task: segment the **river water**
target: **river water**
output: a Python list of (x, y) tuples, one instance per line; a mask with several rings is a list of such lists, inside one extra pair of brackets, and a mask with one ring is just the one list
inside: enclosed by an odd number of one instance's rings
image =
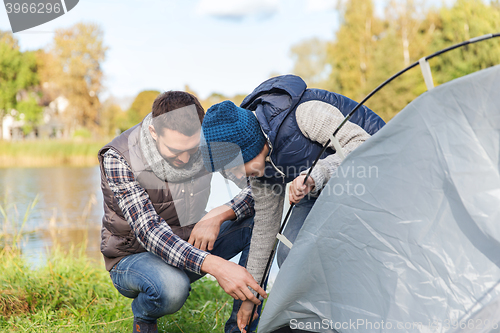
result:
[[(63, 167), (41, 168), (12, 168), (0, 169), (0, 204), (7, 216), (0, 215), (2, 232), (10, 235), (20, 230), (24, 220), (26, 221), (21, 233), (22, 237), (20, 243), (25, 258), (35, 267), (44, 263), (51, 248), (58, 245), (65, 250), (84, 243), (86, 247), (86, 253), (89, 257), (98, 261), (103, 261), (99, 250), (101, 221), (103, 214), (103, 204), (102, 193), (100, 189), (100, 175), (99, 166), (94, 167)], [(212, 181), (212, 193), (207, 206), (208, 210), (229, 201), (231, 195), (238, 193), (239, 189), (232, 183), (226, 184), (220, 174), (214, 174)], [(25, 213), (35, 199), (36, 203), (25, 220)]]

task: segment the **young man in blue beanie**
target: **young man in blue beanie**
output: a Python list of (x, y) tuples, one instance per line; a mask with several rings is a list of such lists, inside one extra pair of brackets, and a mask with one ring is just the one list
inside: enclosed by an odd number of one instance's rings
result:
[[(101, 251), (113, 284), (123, 296), (135, 299), (131, 303), (134, 316), (133, 332), (157, 333), (157, 319), (167, 314), (172, 314), (181, 308), (189, 295), (190, 284), (207, 273), (215, 277), (224, 291), (237, 300), (250, 300), (257, 304), (261, 303), (247, 288), (258, 290), (262, 296), (266, 296), (265, 292), (244, 268), (227, 260), (242, 252), (240, 263), (243, 264), (248, 252), (253, 222), (253, 202), (249, 189), (245, 189), (229, 203), (205, 212), (210, 192), (211, 175), (204, 168), (199, 148), (201, 124), (205, 113), (198, 100), (187, 92), (171, 91), (159, 95), (153, 103), (152, 112), (140, 123), (123, 133), (101, 149), (98, 154), (101, 170), (101, 184), (104, 200), (104, 213), (101, 236)], [(225, 327), (225, 333), (238, 331), (236, 324), (237, 305)]]
[[(269, 79), (257, 87), (251, 94), (247, 96), (239, 107), (228, 101), (214, 105), (207, 112), (203, 121), (201, 146), (205, 166), (209, 171), (226, 170), (239, 177), (250, 177), (255, 206), (254, 226), (247, 266), (249, 272), (260, 283), (280, 225), (283, 209), (285, 187), (290, 181), (289, 200), (296, 204), (284, 232), (286, 237), (293, 242), (322, 189), (336, 171), (342, 160), (331, 144), (319, 161), (304, 186), (305, 175), (324, 145), (344, 118), (357, 104), (345, 96), (319, 89), (307, 89), (305, 82), (292, 74)], [(378, 131), (384, 124), (383, 120), (363, 105), (336, 135), (344, 155), (348, 154)], [(244, 301), (238, 313), (237, 325), (243, 333), (253, 306), (252, 302)], [(281, 244), (276, 257), (280, 266), (288, 254), (289, 249)]]

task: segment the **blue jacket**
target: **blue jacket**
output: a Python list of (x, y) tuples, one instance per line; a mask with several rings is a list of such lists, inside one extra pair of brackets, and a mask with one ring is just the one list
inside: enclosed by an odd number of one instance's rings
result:
[[(304, 170), (308, 169), (322, 149), (322, 145), (305, 137), (300, 130), (297, 123), (295, 113), (299, 104), (313, 100), (317, 100), (328, 103), (339, 109), (345, 117), (358, 103), (339, 94), (319, 89), (307, 89), (306, 83), (299, 77), (294, 75), (285, 75), (272, 78), (262, 83), (249, 95), (243, 100), (241, 107), (255, 112), (258, 120), (271, 148), (270, 154), (266, 159), (265, 175), (260, 179), (269, 183), (286, 183), (292, 181)], [(384, 121), (366, 106), (362, 106), (355, 112), (350, 121), (362, 127), (368, 134), (372, 135), (385, 125)], [(321, 157), (323, 158), (336, 152), (329, 147)]]

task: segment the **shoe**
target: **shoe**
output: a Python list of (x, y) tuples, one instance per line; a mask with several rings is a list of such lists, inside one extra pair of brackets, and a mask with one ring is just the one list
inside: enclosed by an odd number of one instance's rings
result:
[(133, 327), (133, 333), (158, 333), (157, 325), (156, 321), (155, 323), (148, 323), (142, 322), (134, 318)]

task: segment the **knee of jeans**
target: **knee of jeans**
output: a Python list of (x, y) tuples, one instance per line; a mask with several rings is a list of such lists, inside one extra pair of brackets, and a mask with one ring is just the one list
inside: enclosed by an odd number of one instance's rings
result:
[(247, 218), (243, 220), (240, 222), (241, 227), (246, 227), (252, 229), (253, 229), (254, 221), (254, 216)]
[(189, 295), (190, 289), (190, 282), (188, 277), (184, 274), (180, 274), (174, 279), (169, 279), (169, 281), (164, 281), (161, 286), (158, 297), (156, 302), (161, 316), (174, 313), (181, 309), (186, 300)]

